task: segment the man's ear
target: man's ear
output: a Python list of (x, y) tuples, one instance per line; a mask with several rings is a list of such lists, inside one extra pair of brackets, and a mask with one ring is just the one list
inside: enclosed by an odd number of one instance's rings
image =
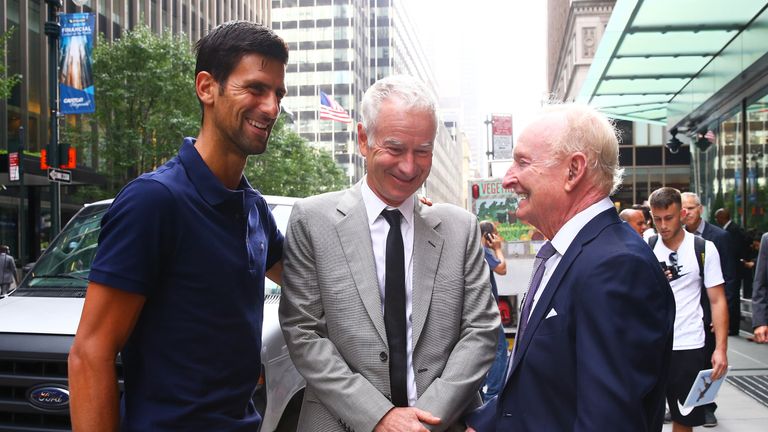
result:
[(198, 97), (204, 105), (209, 105), (213, 103), (214, 99), (214, 93), (218, 91), (218, 84), (212, 75), (206, 71), (200, 71), (195, 78), (195, 88)]
[(361, 155), (365, 157), (368, 151), (368, 139), (367, 134), (364, 127), (359, 121), (357, 124), (358, 138), (358, 144), (359, 150)]
[(565, 186), (565, 190), (569, 192), (573, 190), (584, 177), (586, 175), (587, 167), (587, 159), (586, 155), (580, 152), (576, 152), (567, 158), (568, 162), (567, 166), (568, 172)]

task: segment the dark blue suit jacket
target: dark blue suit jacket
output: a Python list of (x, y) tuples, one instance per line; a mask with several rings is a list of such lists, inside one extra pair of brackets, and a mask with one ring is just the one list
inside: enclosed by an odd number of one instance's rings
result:
[[(593, 218), (579, 233), (563, 256), (534, 309), (522, 340), (517, 341), (517, 350), (509, 379), (500, 395), (468, 416), (467, 423), (479, 432), (496, 431), (595, 431), (599, 430), (646, 431), (661, 431), (664, 412), (664, 390), (671, 355), (675, 309), (673, 294), (651, 249), (627, 224), (622, 223), (614, 209), (610, 209)], [(556, 315), (545, 319), (554, 308)]]

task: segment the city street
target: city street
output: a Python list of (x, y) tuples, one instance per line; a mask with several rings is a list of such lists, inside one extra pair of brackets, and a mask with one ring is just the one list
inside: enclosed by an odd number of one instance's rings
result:
[[(718, 405), (716, 413), (718, 420), (718, 425), (710, 430), (721, 432), (765, 432), (768, 424), (768, 389), (765, 385), (768, 374), (768, 345), (759, 345), (749, 341), (745, 338), (746, 334), (742, 332), (742, 336), (729, 336), (729, 363), (731, 367), (728, 380), (721, 388), (716, 401)], [(761, 378), (763, 384), (751, 387), (762, 395), (762, 403), (735, 386), (734, 381), (746, 381), (738, 378), (754, 376)], [(665, 424), (662, 431), (672, 431), (672, 424)], [(700, 431), (705, 428), (695, 428)], [(751, 379), (749, 381), (755, 382), (757, 380)]]

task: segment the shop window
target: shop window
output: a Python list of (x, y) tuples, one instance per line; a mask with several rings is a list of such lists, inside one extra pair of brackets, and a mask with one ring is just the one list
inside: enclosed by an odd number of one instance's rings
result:
[(768, 232), (768, 216), (765, 211), (768, 203), (768, 182), (766, 181), (768, 173), (768, 132), (768, 91), (764, 91), (762, 97), (751, 103), (747, 107), (747, 138), (746, 173), (747, 189), (746, 193), (747, 205), (746, 224), (747, 228), (753, 228), (761, 232)]

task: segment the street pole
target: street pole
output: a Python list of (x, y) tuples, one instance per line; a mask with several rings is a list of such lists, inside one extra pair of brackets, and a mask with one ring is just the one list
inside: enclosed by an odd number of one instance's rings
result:
[(20, 236), (19, 237), (19, 267), (23, 267), (26, 263), (28, 250), (27, 245), (27, 217), (26, 213), (27, 199), (27, 191), (24, 182), (24, 158), (25, 136), (25, 131), (23, 126), (21, 126), (18, 133), (19, 135), (18, 155), (19, 161), (19, 204), (18, 222)]
[[(47, 151), (47, 163), (50, 167), (58, 168), (60, 164), (59, 158), (58, 101), (58, 42), (61, 31), (61, 27), (58, 21), (57, 11), (63, 7), (63, 0), (46, 0), (48, 8), (48, 18), (45, 24), (45, 32), (48, 38), (48, 67), (50, 126), (50, 144)], [(57, 235), (61, 228), (60, 213), (60, 182), (50, 182), (50, 199), (51, 223), (49, 237), (50, 241)]]
[(491, 137), (491, 129), (490, 127), (493, 123), (492, 119), (487, 116), (484, 122), (486, 126), (486, 136), (487, 140), (486, 153), (488, 160), (488, 173), (487, 177), (492, 177), (492, 162), (494, 155), (490, 135)]

